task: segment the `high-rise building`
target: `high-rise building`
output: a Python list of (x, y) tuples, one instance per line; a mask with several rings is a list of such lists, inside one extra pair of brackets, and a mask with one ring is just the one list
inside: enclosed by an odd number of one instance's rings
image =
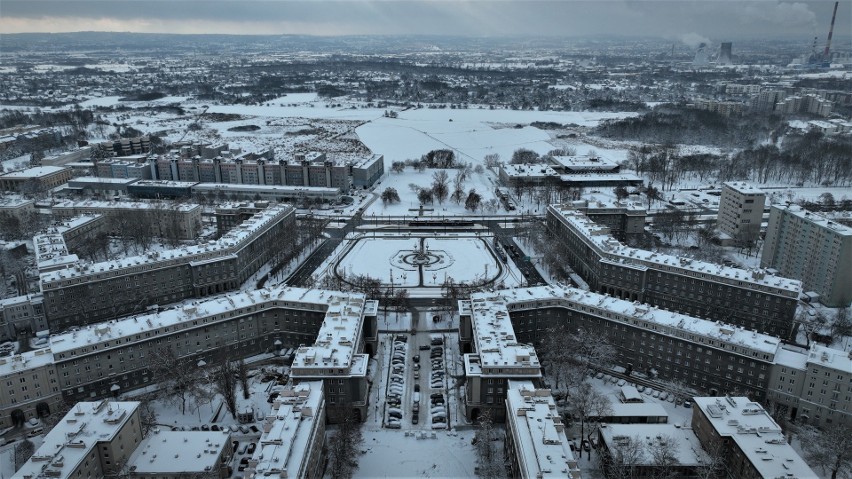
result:
[(761, 267), (776, 269), (781, 275), (801, 280), (806, 292), (814, 292), (819, 294), (823, 304), (833, 307), (848, 306), (852, 300), (852, 250), (852, 228), (826, 218), (795, 205), (772, 205), (761, 260)]
[(720, 231), (736, 242), (746, 242), (756, 240), (759, 235), (766, 195), (763, 191), (745, 182), (726, 182), (721, 189), (721, 193), (717, 225)]

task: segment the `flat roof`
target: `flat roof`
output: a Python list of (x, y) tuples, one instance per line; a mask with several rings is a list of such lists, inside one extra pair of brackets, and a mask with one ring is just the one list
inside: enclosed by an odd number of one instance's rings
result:
[(510, 381), (508, 383), (506, 400), (507, 412), (507, 422), (510, 422), (514, 433), (514, 445), (519, 466), (524, 472), (521, 477), (534, 478), (550, 478), (579, 477), (580, 473), (576, 460), (569, 446), (561, 416), (557, 410), (555, 402), (549, 389), (535, 389), (530, 381)]
[(359, 376), (366, 372), (366, 365), (357, 351), (364, 320), (365, 295), (359, 294), (329, 293), (325, 302), (328, 308), (314, 344), (310, 346), (302, 346), (296, 351), (294, 360), (291, 366), (291, 376), (311, 377), (321, 375)]
[[(630, 323), (641, 327), (643, 323), (650, 323), (659, 326), (663, 326), (731, 344), (744, 346), (752, 350), (774, 355), (782, 342), (777, 337), (751, 331), (732, 325), (693, 317), (683, 314), (662, 309), (642, 303), (636, 303), (613, 297), (566, 286), (542, 286), (537, 287), (502, 290), (496, 292), (506, 304), (516, 304), (530, 301), (559, 300), (551, 306), (558, 306), (576, 309), (583, 309), (590, 314), (615, 313), (627, 319), (631, 319)], [(473, 293), (470, 298), (486, 297), (493, 293)], [(672, 331), (656, 328), (657, 333), (671, 335)], [(624, 321), (616, 316), (608, 319)], [(707, 347), (714, 347), (708, 342), (704, 342)]]
[(617, 450), (622, 443), (629, 441), (638, 441), (643, 446), (647, 445), (650, 447), (640, 447), (637, 452), (635, 465), (643, 465), (650, 466), (654, 464), (654, 459), (649, 448), (653, 449), (655, 445), (667, 439), (671, 439), (671, 443), (674, 447), (673, 453), (677, 459), (678, 466), (695, 466), (709, 462), (709, 456), (702, 448), (700, 442), (691, 428), (681, 426), (674, 424), (607, 424), (600, 427), (599, 434), (609, 451)]
[(807, 478), (818, 477), (789, 444), (781, 428), (763, 408), (759, 403), (751, 402), (747, 397), (695, 397), (692, 401), (720, 436), (730, 437), (763, 478), (786, 477)]
[(847, 374), (852, 374), (852, 352), (848, 352), (827, 347), (817, 344), (812, 344), (810, 351), (807, 358), (807, 364), (818, 365), (827, 368), (838, 370)]
[(310, 448), (316, 438), (317, 426), (325, 421), (322, 411), (325, 402), (322, 381), (306, 381), (282, 391), (274, 401), (271, 411), (264, 420), (259, 444), (249, 463), (248, 477), (274, 475), (278, 477), (303, 477), (306, 472), (302, 470), (309, 458)]
[(591, 220), (583, 213), (574, 208), (561, 205), (551, 205), (547, 208), (553, 212), (555, 216), (568, 225), (595, 247), (603, 258), (617, 264), (644, 267), (650, 266), (663, 270), (681, 274), (698, 274), (714, 279), (743, 282), (745, 286), (752, 284), (790, 293), (796, 293), (797, 299), (802, 287), (801, 281), (768, 274), (763, 270), (746, 270), (700, 261), (685, 257), (679, 257), (625, 246), (611, 236), (609, 228), (599, 225)]
[(668, 418), (668, 414), (665, 408), (657, 402), (635, 402), (631, 403), (613, 402), (611, 405), (611, 412), (610, 416), (615, 417), (663, 417)]
[(16, 479), (31, 478), (67, 478), (90, 453), (97, 443), (110, 441), (122, 428), (138, 407), (139, 402), (115, 402), (105, 399), (97, 402), (78, 402), (54, 427), (45, 437), (43, 443), (24, 466), (11, 477)]
[(38, 167), (34, 167), (8, 173), (4, 174), (0, 174), (0, 178), (22, 178), (20, 179), (40, 177), (49, 175), (69, 169), (65, 167), (53, 166), (42, 166)]
[(69, 186), (92, 184), (119, 184), (128, 185), (137, 182), (138, 178), (118, 178), (96, 177), (88, 177), (87, 176), (72, 178), (69, 182)]
[(818, 226), (841, 236), (852, 236), (852, 228), (830, 219), (817, 213), (811, 212), (797, 205), (772, 205), (772, 208), (799, 218), (813, 225)]
[(765, 194), (762, 190), (747, 182), (741, 182), (734, 181), (730, 182), (724, 182), (723, 185), (742, 194), (754, 195), (761, 194)]
[(127, 463), (133, 473), (140, 474), (173, 474), (202, 473), (217, 470), (220, 464), (219, 459), (229, 440), (229, 434), (221, 431), (161, 431), (156, 427), (146, 438), (141, 441), (129, 458)]
[(502, 374), (522, 374), (527, 377), (533, 372), (540, 374), (541, 365), (533, 345), (518, 343), (507, 309), (507, 301), (501, 296), (483, 293), (471, 295), (470, 301), (471, 309), (471, 324), (476, 356), (478, 354), (480, 366), (485, 373), (497, 373), (498, 368), (502, 370)]
[[(324, 311), (327, 303), (346, 294), (326, 291), (281, 286), (274, 288), (227, 294), (203, 301), (197, 301), (183, 306), (152, 313), (84, 326), (75, 331), (50, 336), (52, 353), (56, 354), (88, 345), (108, 342), (118, 345), (118, 340), (161, 328), (169, 328), (201, 318), (236, 310), (244, 307), (269, 306), (273, 304), (283, 302), (289, 307)], [(364, 295), (355, 295), (362, 299)]]

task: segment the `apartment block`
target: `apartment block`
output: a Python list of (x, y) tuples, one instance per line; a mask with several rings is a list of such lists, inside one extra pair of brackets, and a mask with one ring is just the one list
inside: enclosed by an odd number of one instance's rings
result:
[(818, 214), (810, 212), (796, 205), (772, 205), (770, 212), (770, 217), (761, 258), (761, 266), (775, 270), (782, 275), (801, 280), (806, 291), (819, 294), (821, 303), (831, 307), (843, 307), (852, 303), (852, 234), (852, 228)]
[(96, 402), (80, 402), (69, 411), (59, 423), (46, 435), (42, 444), (33, 455), (11, 478), (15, 479), (59, 479), (98, 478), (116, 471), (127, 459), (142, 439), (138, 402), (112, 402), (107, 399)]
[(852, 425), (852, 357), (852, 353), (825, 347), (814, 343), (809, 349), (786, 344), (780, 351), (772, 368), (767, 389), (767, 400), (771, 403), (789, 420), (799, 423), (816, 425), (820, 427), (831, 427), (838, 424)]
[(356, 161), (351, 165), (352, 183), (353, 188), (366, 189), (374, 185), (384, 174), (384, 160), (383, 155), (375, 154), (371, 156)]
[(263, 421), (262, 432), (258, 447), (249, 461), (246, 476), (250, 477), (263, 476), (292, 477), (312, 479), (322, 477), (325, 460), (324, 450), (326, 405), (321, 381), (306, 381), (286, 389), (273, 401), (272, 410)]
[(624, 246), (612, 237), (610, 229), (595, 223), (576, 209), (559, 205), (550, 205), (547, 211), (546, 223), (550, 235), (563, 244), (569, 266), (587, 282), (592, 290), (633, 301), (637, 301), (693, 316), (726, 323), (786, 338), (793, 334), (795, 313), (801, 289), (799, 281), (772, 275), (762, 270), (743, 270)]
[(731, 240), (742, 242), (756, 241), (759, 237), (766, 196), (764, 192), (745, 182), (726, 182), (722, 185), (718, 215), (718, 229)]
[[(117, 214), (135, 221), (150, 222), (156, 229), (156, 233), (161, 236), (167, 234), (185, 240), (193, 240), (197, 238), (201, 227), (201, 206), (196, 204), (170, 204), (166, 205), (161, 203), (129, 201), (104, 201), (92, 200), (80, 201), (65, 200), (52, 204), (51, 211), (54, 216), (60, 218), (67, 218), (82, 215), (100, 214), (105, 215)], [(152, 215), (156, 221), (151, 220)]]
[(729, 477), (748, 479), (777, 478), (781, 477), (812, 478), (818, 476), (795, 451), (788, 443), (786, 437), (778, 425), (759, 403), (750, 401), (747, 397), (693, 397), (692, 427), (704, 450), (719, 450)]
[[(170, 349), (189, 364), (196, 365), (201, 359), (209, 365), (225, 359), (243, 358), (274, 349), (293, 348), (316, 341), (314, 346), (300, 348), (305, 357), (296, 359), (297, 372), (290, 372), (296, 382), (323, 380), (325, 397), (333, 396), (336, 414), (353, 413), (365, 417), (367, 397), (366, 367), (369, 355), (376, 351), (376, 301), (366, 301), (363, 295), (283, 287), (227, 295), (157, 312), (81, 327), (76, 330), (50, 336), (48, 347), (0, 359), (0, 414), (0, 428), (9, 427), (28, 418), (46, 415), (61, 401), (71, 402), (112, 396), (114, 390), (127, 391), (148, 386), (157, 381), (149, 371), (149, 357)], [(347, 364), (342, 363), (341, 348), (346, 348)]]
[(549, 389), (537, 389), (531, 381), (520, 381), (510, 380), (507, 385), (508, 389), (505, 402), (506, 412), (506, 439), (504, 443), (504, 454), (509, 467), (509, 477), (527, 479), (562, 478), (580, 479), (581, 475), (574, 452), (570, 449), (563, 422)]
[(321, 380), (324, 388), (323, 394), (326, 399), (326, 418), (329, 423), (339, 423), (348, 416), (360, 422), (366, 420), (369, 403), (369, 385), (367, 378), (369, 358), (375, 352), (377, 344), (377, 325), (375, 321), (378, 305), (373, 301), (368, 302), (358, 297), (329, 297), (328, 310), (313, 345), (298, 347), (290, 371), (290, 378), (296, 384)]
[(35, 213), (34, 201), (18, 196), (6, 196), (0, 199), (0, 215), (7, 215), (16, 217), (19, 220), (30, 214)]
[(51, 328), (57, 330), (114, 318), (122, 315), (143, 312), (146, 306), (171, 303), (188, 298), (216, 294), (237, 288), (274, 256), (276, 250), (274, 246), (295, 223), (295, 213), (291, 206), (281, 205), (269, 208), (251, 218), (216, 241), (164, 251), (151, 251), (144, 255), (93, 264), (76, 263), (72, 267), (40, 274), (40, 287), (44, 296), (45, 310)]
[[(707, 320), (700, 319), (642, 304), (568, 287), (538, 287), (473, 294), (470, 300), (482, 304), (491, 304), (493, 323), (498, 319), (511, 323), (502, 327), (512, 329), (512, 338), (520, 344), (539, 344), (555, 325), (571, 331), (581, 329), (606, 338), (616, 349), (614, 365), (622, 367), (629, 373), (638, 372), (652, 378), (675, 380), (699, 390), (721, 392), (741, 391), (759, 399), (765, 398), (769, 374), (781, 342), (778, 338)], [(461, 353), (467, 352), (472, 338), (466, 311), (462, 309), (459, 336)]]
[(631, 235), (635, 235), (644, 233), (645, 224), (647, 211), (643, 204), (629, 201), (595, 200), (579, 200), (563, 203), (563, 207), (569, 207), (574, 208), (584, 214), (591, 220), (600, 225), (608, 227), (613, 236), (620, 239), (624, 239)]
[(459, 329), (459, 344), (463, 357), (465, 372), (465, 413), (467, 418), (473, 422), (486, 412), (493, 421), (502, 422), (506, 421), (506, 401), (510, 380), (528, 380), (538, 385), (541, 378), (541, 366), (535, 350), (532, 345), (522, 342), (516, 338), (503, 298), (472, 295), (470, 300), (459, 301), (460, 324)]

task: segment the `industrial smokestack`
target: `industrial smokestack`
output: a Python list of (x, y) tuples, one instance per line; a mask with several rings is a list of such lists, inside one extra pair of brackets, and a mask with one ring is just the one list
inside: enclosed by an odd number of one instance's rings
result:
[(836, 1), (834, 7), (833, 12), (830, 29), (828, 35), (826, 45), (823, 53), (823, 57), (824, 61), (829, 61), (829, 55), (831, 42), (832, 38), (836, 15), (837, 9), (840, 1)]

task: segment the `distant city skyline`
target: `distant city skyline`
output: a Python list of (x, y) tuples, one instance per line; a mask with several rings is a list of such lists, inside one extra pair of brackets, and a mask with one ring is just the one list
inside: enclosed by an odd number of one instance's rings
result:
[[(558, 0), (544, 1), (490, 0), (486, 1), (436, 0), (429, 1), (367, 0), (279, 0), (275, 1), (135, 0), (4, 0), (0, 14), (0, 33), (102, 31), (147, 33), (222, 34), (297, 34), (327, 36), (375, 34), (384, 35), (425, 34), (463, 36), (535, 36), (572, 37), (606, 35), (656, 37), (678, 40), (692, 47), (699, 43), (752, 38), (801, 38), (808, 41), (816, 36), (820, 45), (824, 44), (834, 5), (833, 1), (781, 2), (766, 0), (745, 2), (729, 0), (697, 1), (588, 1)], [(852, 31), (852, 2), (844, 0), (838, 9), (835, 38), (844, 42), (835, 46), (850, 49), (849, 36)]]

